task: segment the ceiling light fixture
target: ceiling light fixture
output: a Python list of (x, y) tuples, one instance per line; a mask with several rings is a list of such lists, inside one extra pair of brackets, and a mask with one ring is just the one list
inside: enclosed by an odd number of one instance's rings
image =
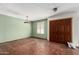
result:
[(54, 10), (53, 11), (55, 12), (59, 9), (56, 7), (52, 9)]

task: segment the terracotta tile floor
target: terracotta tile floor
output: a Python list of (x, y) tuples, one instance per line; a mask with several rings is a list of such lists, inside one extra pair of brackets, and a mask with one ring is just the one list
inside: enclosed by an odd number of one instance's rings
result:
[(3, 55), (7, 55), (5, 54), (10, 55), (79, 55), (79, 49), (71, 49), (66, 46), (66, 45), (52, 42), (48, 42), (47, 40), (37, 39), (33, 38), (30, 38), (26, 39), (22, 39), (10, 42), (2, 43), (0, 43), (0, 54)]

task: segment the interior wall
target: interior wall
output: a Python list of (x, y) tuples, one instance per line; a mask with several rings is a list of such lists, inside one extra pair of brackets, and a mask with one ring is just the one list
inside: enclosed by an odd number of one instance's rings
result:
[[(48, 28), (47, 23), (47, 19), (42, 19), (44, 20), (33, 21), (31, 25), (32, 25), (32, 36), (36, 37), (41, 38), (47, 39), (47, 26)], [(37, 22), (41, 22), (44, 21), (44, 26), (45, 24), (44, 29), (44, 34), (37, 34)]]
[(30, 23), (26, 23), (26, 25), (23, 20), (24, 19), (20, 19), (13, 17), (2, 15), (0, 15), (0, 43), (3, 42), (10, 41), (22, 38), (25, 38), (31, 36), (31, 24)]
[[(72, 42), (74, 46), (77, 46), (78, 44), (78, 42), (79, 38), (78, 40), (79, 35), (78, 37), (79, 33), (78, 26), (79, 21), (78, 16), (76, 12), (71, 12), (73, 13), (69, 12), (71, 13), (67, 12), (69, 13), (65, 12), (67, 13), (64, 12), (57, 15), (53, 16), (52, 16), (48, 18), (49, 21), (48, 21), (48, 25), (49, 27), (49, 22), (51, 20), (60, 19), (65, 18), (72, 17)], [(49, 39), (49, 35), (48, 36), (48, 41)], [(49, 30), (49, 28), (47, 29)], [(49, 33), (49, 31), (47, 32)]]
[(73, 17), (73, 20), (72, 24), (73, 22), (72, 27), (73, 25), (72, 29), (73, 31), (72, 34), (73, 32), (72, 36), (74, 45), (79, 46), (79, 19), (78, 15), (76, 15)]
[(4, 29), (5, 31), (4, 23), (5, 25), (4, 20), (2, 15), (0, 15), (0, 41), (1, 43), (4, 39), (5, 33)]

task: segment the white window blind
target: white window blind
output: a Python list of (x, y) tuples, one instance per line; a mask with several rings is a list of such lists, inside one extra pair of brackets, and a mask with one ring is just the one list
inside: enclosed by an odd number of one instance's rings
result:
[(44, 22), (38, 22), (37, 25), (37, 34), (44, 34)]

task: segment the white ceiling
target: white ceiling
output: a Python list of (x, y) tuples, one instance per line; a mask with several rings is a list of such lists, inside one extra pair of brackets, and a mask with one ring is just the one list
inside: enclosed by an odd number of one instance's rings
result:
[[(58, 3), (0, 3), (0, 14), (5, 14), (6, 15), (15, 17), (23, 19), (27, 18), (25, 17), (28, 16), (28, 19), (32, 21), (35, 20), (37, 20), (49, 17), (50, 16), (63, 11), (68, 11), (66, 10), (70, 11), (68, 10), (72, 11), (77, 10), (75, 11), (79, 10), (79, 6), (78, 8), (79, 4), (72, 4)], [(55, 7), (58, 7), (58, 11), (56, 13), (51, 10)]]

